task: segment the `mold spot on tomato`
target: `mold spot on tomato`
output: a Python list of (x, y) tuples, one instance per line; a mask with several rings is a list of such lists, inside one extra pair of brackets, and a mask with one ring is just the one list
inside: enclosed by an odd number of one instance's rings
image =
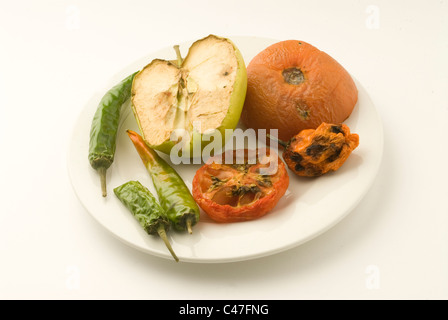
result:
[(294, 168), (296, 172), (297, 171), (303, 171), (305, 168), (299, 163), (297, 163)]
[(308, 120), (310, 117), (310, 111), (307, 105), (302, 101), (299, 101), (295, 103), (295, 106), (299, 116), (302, 120)]
[(305, 77), (301, 69), (300, 69), (296, 67), (291, 67), (293, 68), (288, 68), (283, 70), (282, 72), (282, 76), (283, 76), (285, 82), (292, 85), (299, 85), (305, 81)]
[(306, 154), (314, 158), (318, 158), (325, 150), (327, 148), (323, 145), (317, 144), (312, 143), (306, 150)]
[(296, 152), (292, 152), (291, 157), (290, 155), (291, 160), (293, 160), (295, 162), (299, 162), (303, 160), (303, 158), (300, 154)]
[(336, 133), (336, 134), (340, 133), (344, 134), (344, 133), (341, 126), (339, 125), (332, 125), (331, 128), (331, 132)]

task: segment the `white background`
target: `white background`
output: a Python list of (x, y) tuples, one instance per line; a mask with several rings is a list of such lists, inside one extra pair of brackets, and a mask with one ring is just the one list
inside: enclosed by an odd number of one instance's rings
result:
[[(284, 0), (170, 1), (10, 1), (0, 1), (0, 299), (448, 299), (448, 293), (448, 89), (448, 4), (447, 0), (427, 1), (288, 1)], [(85, 211), (73, 192), (66, 168), (68, 145), (76, 119), (88, 100), (114, 84), (109, 80), (125, 66), (149, 53), (174, 44), (203, 37), (211, 33), (223, 36), (254, 36), (307, 41), (333, 56), (366, 88), (383, 121), (385, 139), (383, 160), (376, 180), (366, 197), (344, 220), (324, 234), (296, 248), (271, 256), (250, 261), (221, 264), (176, 263), (139, 252), (114, 238)]]

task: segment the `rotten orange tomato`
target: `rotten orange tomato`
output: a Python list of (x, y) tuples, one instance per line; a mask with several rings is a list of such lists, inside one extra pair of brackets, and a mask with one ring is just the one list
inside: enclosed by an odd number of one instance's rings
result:
[(236, 222), (252, 220), (263, 216), (274, 208), (289, 186), (289, 179), (285, 165), (275, 152), (270, 149), (261, 149), (255, 150), (241, 149), (239, 150), (232, 150), (209, 159), (195, 174), (192, 184), (192, 193), (195, 200), (202, 209), (214, 220), (218, 222)]
[(322, 123), (318, 128), (302, 130), (299, 134), (295, 135), (288, 143), (280, 142), (285, 148), (283, 154), (283, 158), (290, 169), (296, 174), (300, 176), (311, 177), (317, 177), (329, 172), (338, 170), (347, 159), (352, 152), (359, 144), (359, 138), (358, 134), (351, 133), (349, 127), (344, 124), (334, 124)]

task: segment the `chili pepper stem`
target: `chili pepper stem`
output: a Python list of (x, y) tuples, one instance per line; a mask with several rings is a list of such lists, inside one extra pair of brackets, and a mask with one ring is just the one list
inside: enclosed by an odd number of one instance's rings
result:
[(190, 218), (189, 217), (186, 221), (186, 224), (187, 230), (189, 233), (190, 234), (194, 233), (192, 231), (192, 222)]
[(158, 234), (163, 241), (170, 252), (172, 256), (176, 262), (179, 262), (179, 260), (171, 246), (171, 245), (168, 240), (166, 233), (165, 227), (162, 225), (160, 225), (157, 230)]
[(274, 140), (278, 142), (279, 144), (285, 148), (289, 147), (288, 146), (288, 143), (284, 141), (270, 135), (271, 134), (266, 134), (266, 136), (272, 140)]
[(179, 45), (174, 45), (173, 47), (176, 52), (177, 60), (178, 67), (180, 68), (183, 62), (183, 59), (180, 52)]
[(106, 168), (102, 167), (98, 168), (97, 170), (100, 177), (102, 193), (102, 196), (105, 197), (107, 196), (106, 176)]

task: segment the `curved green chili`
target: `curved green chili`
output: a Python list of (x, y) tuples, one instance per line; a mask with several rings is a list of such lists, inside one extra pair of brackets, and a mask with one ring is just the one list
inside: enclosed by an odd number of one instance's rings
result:
[(94, 115), (91, 126), (88, 158), (91, 165), (100, 174), (102, 193), (103, 197), (107, 196), (106, 183), (106, 172), (113, 162), (116, 148), (116, 140), (122, 106), (130, 97), (133, 79), (137, 71), (110, 89), (102, 98)]
[(140, 224), (149, 235), (158, 234), (162, 239), (173, 257), (177, 261), (179, 261), (170, 244), (167, 238), (166, 233), (170, 226), (170, 223), (165, 212), (161, 207), (151, 192), (138, 181), (130, 181), (114, 189), (114, 193), (119, 199), (129, 210), (139, 222)]
[(158, 196), (161, 207), (166, 211), (168, 218), (176, 229), (180, 231), (188, 230), (189, 233), (192, 233), (192, 227), (199, 221), (200, 211), (188, 188), (182, 179), (172, 167), (144, 142), (143, 138), (134, 131), (128, 130), (127, 132), (140, 156), (151, 177)]

